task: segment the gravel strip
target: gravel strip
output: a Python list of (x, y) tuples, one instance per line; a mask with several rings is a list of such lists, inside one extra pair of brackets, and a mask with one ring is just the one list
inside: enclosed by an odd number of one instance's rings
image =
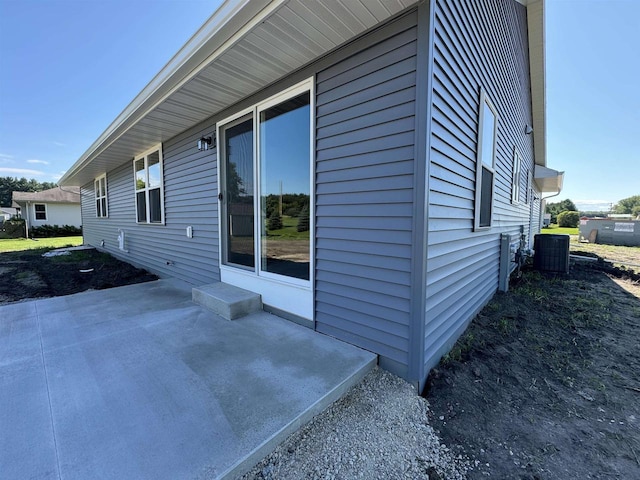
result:
[(379, 479), (464, 479), (470, 466), (467, 460), (453, 455), (442, 443), (428, 422), (428, 402), (418, 395), (413, 387), (401, 379), (380, 369), (376, 368), (342, 398), (286, 440), (242, 478), (243, 480), (258, 479), (350, 479), (354, 478)]

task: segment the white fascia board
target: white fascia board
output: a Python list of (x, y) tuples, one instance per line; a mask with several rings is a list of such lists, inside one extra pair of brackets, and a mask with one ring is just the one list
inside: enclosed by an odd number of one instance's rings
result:
[(191, 38), (171, 59), (98, 138), (89, 148), (59, 180), (58, 184), (64, 186), (73, 185), (72, 176), (101, 153), (145, 115), (168, 97), (234, 44), (249, 30), (264, 20), (287, 0), (226, 0)]
[(527, 9), (530, 77), (531, 85), (533, 133), (535, 165), (547, 166), (546, 139), (546, 66), (545, 45), (546, 40), (545, 25), (545, 0), (530, 0), (526, 1)]

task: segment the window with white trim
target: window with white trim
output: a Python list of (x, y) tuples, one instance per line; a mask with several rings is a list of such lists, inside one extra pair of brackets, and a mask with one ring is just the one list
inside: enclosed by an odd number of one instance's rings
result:
[(108, 217), (107, 185), (106, 173), (94, 179), (94, 184), (95, 200), (96, 210), (96, 217), (101, 218)]
[(136, 214), (136, 219), (137, 223), (159, 224), (164, 224), (163, 168), (161, 143), (160, 144), (134, 159), (134, 171)]
[(495, 108), (486, 95), (485, 91), (481, 88), (477, 154), (475, 196), (474, 230), (490, 229), (492, 222), (495, 176), (495, 162), (498, 116)]
[(35, 219), (38, 220), (46, 221), (47, 220), (46, 209), (46, 204), (34, 204)]
[(520, 202), (520, 191), (521, 169), (521, 158), (518, 152), (517, 147), (514, 147), (513, 164), (512, 192), (512, 203), (515, 204)]

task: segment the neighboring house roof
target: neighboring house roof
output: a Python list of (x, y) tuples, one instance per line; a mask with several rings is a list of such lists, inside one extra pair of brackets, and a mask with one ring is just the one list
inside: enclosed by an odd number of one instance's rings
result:
[(59, 187), (54, 188), (37, 192), (22, 192), (16, 191), (12, 192), (12, 199), (14, 204), (27, 202), (60, 203), (73, 203), (80, 204), (80, 187), (66, 187), (63, 189)]
[[(83, 185), (159, 143), (167, 140), (281, 79), (409, 7), (418, 4), (417, 0), (368, 0), (366, 9), (358, 2), (339, 3), (334, 0), (316, 0), (312, 12), (304, 0), (226, 0), (195, 34), (124, 110), (65, 174), (59, 181), (60, 186)], [(528, 6), (529, 56), (532, 94), (535, 161), (537, 165), (546, 165), (545, 79), (544, 32), (544, 0), (517, 0)]]
[(16, 215), (17, 213), (17, 208), (13, 207), (1, 207), (0, 210), (1, 213), (3, 213), (11, 215)]

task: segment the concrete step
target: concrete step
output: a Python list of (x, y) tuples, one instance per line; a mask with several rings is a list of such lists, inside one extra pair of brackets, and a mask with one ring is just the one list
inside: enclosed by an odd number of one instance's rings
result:
[(220, 282), (192, 288), (192, 301), (208, 309), (229, 320), (233, 320), (258, 311), (262, 310), (262, 303), (261, 296), (256, 293), (234, 286)]

